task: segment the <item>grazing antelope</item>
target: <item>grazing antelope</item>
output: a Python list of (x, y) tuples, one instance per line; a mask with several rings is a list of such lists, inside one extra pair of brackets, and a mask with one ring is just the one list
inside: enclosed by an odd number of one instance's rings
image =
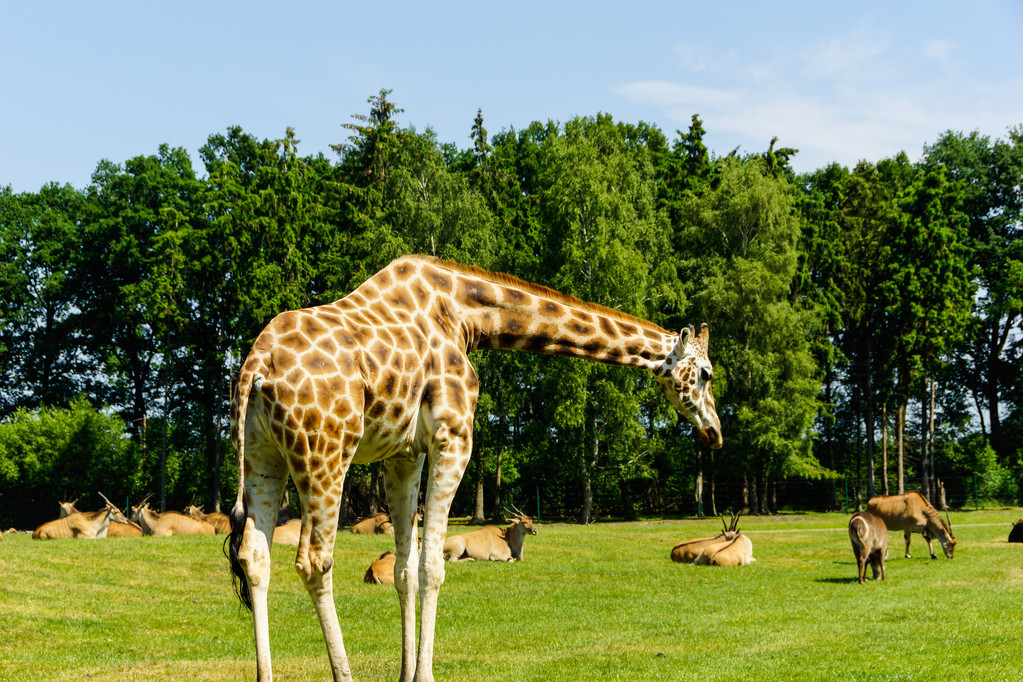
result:
[(932, 539), (938, 539), (946, 556), (951, 559), (957, 542), (951, 530), (950, 515), (947, 523), (920, 492), (911, 491), (901, 495), (879, 496), (870, 499), (867, 504), (867, 510), (881, 519), (889, 531), (904, 531), (906, 551), (905, 557), (910, 558), (910, 537), (913, 532), (921, 533), (926, 541), (932, 560), (937, 558), (932, 546)]
[(380, 555), (378, 559), (371, 563), (364, 576), (364, 582), (372, 584), (394, 584), (394, 570), (396, 557), (393, 551), (389, 550)]
[(857, 512), (849, 522), (848, 531), (858, 568), (858, 582), (862, 585), (865, 581), (866, 566), (869, 561), (874, 579), (885, 580), (885, 569), (884, 565), (888, 552), (888, 529), (881, 518), (869, 512)]
[(480, 529), (459, 535), (447, 537), (443, 545), (443, 556), (446, 561), (521, 561), (523, 557), (523, 542), (526, 534), (536, 535), (537, 531), (530, 516), (520, 514), (511, 520), (511, 525), (504, 529), (494, 526), (485, 526)]
[(283, 524), (276, 526), (273, 532), (273, 542), (276, 543), (298, 546), (301, 528), (301, 519), (292, 519)]
[(394, 529), (388, 513), (379, 513), (373, 516), (363, 519), (352, 525), (351, 532), (354, 534), (381, 534), (394, 535)]
[[(233, 509), (229, 555), (240, 599), (252, 612), (258, 678), (272, 677), (268, 593), (272, 565), (268, 556), (277, 506), (290, 475), (300, 496), (302, 534), (294, 565), (319, 618), (334, 680), (349, 680), (351, 673), (333, 597), (332, 572), (336, 530), (345, 477), (352, 463), (382, 462), (384, 486), (395, 531), (396, 562), (395, 581), (402, 622), (402, 681), (432, 682), (438, 596), (445, 574), (443, 547), (451, 505), (472, 451), (473, 417), (479, 396), (479, 381), (467, 354), (475, 350), (502, 349), (572, 357), (648, 371), (671, 403), (693, 425), (701, 442), (717, 450), (724, 443), (711, 389), (713, 370), (708, 354), (708, 327), (671, 332), (644, 320), (507, 276), (424, 256), (406, 256), (393, 261), (344, 298), (333, 303), (279, 314), (261, 331), (240, 370), (231, 402), (231, 433), (240, 472), (237, 503)], [(425, 480), (422, 551), (414, 548), (416, 506)]]
[(680, 563), (693, 563), (706, 547), (734, 539), (738, 533), (737, 528), (739, 513), (732, 516), (730, 527), (726, 525), (722, 515), (723, 533), (714, 537), (690, 540), (676, 545), (671, 552), (671, 560)]
[(219, 512), (212, 512), (207, 514), (202, 511), (202, 506), (197, 506), (193, 503), (184, 508), (184, 514), (192, 518), (204, 520), (214, 526), (216, 534), (230, 534), (230, 520), (227, 515)]
[(165, 536), (178, 535), (214, 535), (216, 531), (212, 524), (200, 519), (193, 518), (179, 512), (171, 511), (160, 513), (148, 508), (148, 496), (137, 505), (131, 507), (131, 518), (140, 525), (145, 535)]
[(121, 524), (129, 523), (121, 511), (101, 494), (105, 503), (104, 508), (95, 512), (74, 512), (64, 517), (53, 520), (43, 524), (36, 528), (32, 535), (33, 539), (57, 539), (80, 538), (90, 539), (107, 537), (108, 529), (111, 521)]

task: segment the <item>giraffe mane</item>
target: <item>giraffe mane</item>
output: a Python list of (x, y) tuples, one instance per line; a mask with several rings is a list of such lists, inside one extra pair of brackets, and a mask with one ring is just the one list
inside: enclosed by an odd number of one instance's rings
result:
[(632, 324), (642, 328), (652, 328), (663, 333), (671, 333), (658, 325), (633, 315), (602, 305), (588, 302), (539, 284), (525, 281), (509, 274), (489, 271), (479, 267), (442, 259), (432, 256), (421, 256), (421, 258), (437, 266), (454, 272), (477, 277), (493, 283), (511, 285), (525, 292), (550, 299), (575, 308)]

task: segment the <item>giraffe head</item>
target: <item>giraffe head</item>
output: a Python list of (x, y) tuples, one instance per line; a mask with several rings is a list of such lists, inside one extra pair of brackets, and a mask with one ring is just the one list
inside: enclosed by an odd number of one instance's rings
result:
[(723, 443), (720, 423), (711, 389), (713, 370), (708, 354), (709, 327), (703, 323), (698, 335), (691, 326), (681, 330), (677, 344), (655, 376), (668, 399), (696, 429), (701, 442), (713, 449), (719, 449)]

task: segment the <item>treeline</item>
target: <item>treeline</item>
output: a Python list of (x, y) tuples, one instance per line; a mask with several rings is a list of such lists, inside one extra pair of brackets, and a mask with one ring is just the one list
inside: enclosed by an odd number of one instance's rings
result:
[[(948, 131), (913, 164), (906, 155), (796, 175), (788, 161), (797, 150), (770, 145), (763, 153), (715, 155), (706, 148), (700, 119), (671, 139), (657, 128), (600, 115), (488, 134), (478, 114), (465, 149), (394, 121), (400, 111), (383, 91), (341, 133), (348, 138), (327, 155), (302, 156), (293, 130), (278, 140), (260, 140), (235, 127), (211, 136), (200, 151), (201, 175), (184, 149), (165, 147), (120, 165), (102, 160), (84, 190), (52, 183), (31, 194), (0, 190), (0, 524), (53, 516), (56, 497), (89, 497), (100, 489), (114, 500), (163, 490), (168, 506), (232, 504), (237, 476), (226, 432), (230, 384), (255, 335), (277, 312), (339, 299), (399, 254), (421, 252), (505, 272), (675, 328), (709, 323), (715, 391), (726, 443), (720, 452), (703, 451), (644, 374), (598, 364), (517, 353), (477, 353), (473, 357), (482, 385), (473, 456), (453, 512), (483, 519), (510, 503), (548, 518), (749, 510), (768, 513), (786, 505), (785, 489), (800, 480), (848, 478), (862, 497), (904, 486), (939, 494), (940, 481), (980, 472), (989, 498), (1020, 499), (1020, 316), (1023, 297), (1023, 243), (1020, 239), (1023, 129), (1011, 129), (1006, 140)], [(376, 468), (367, 465), (349, 476), (345, 514), (364, 515), (382, 503)], [(951, 504), (965, 501), (967, 491), (945, 490)]]

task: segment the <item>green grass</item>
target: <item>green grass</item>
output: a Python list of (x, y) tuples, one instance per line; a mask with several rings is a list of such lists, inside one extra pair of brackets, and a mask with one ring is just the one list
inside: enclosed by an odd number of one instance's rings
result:
[[(674, 564), (668, 558), (671, 547), (682, 540), (716, 533), (718, 520), (591, 525), (541, 524), (538, 536), (526, 538), (525, 562), (449, 564), (440, 603), (435, 669), (438, 680), (821, 680), (1016, 680), (1019, 675), (1019, 634), (1023, 629), (1023, 546), (1006, 543), (1011, 521), (1023, 516), (1023, 509), (963, 512), (952, 517), (959, 542), (955, 560), (929, 560), (920, 536), (913, 536), (913, 559), (902, 559), (902, 537), (891, 534), (887, 581), (858, 585), (843, 514), (742, 518), (741, 526), (753, 541), (757, 563), (747, 567), (717, 568)], [(25, 535), (8, 535), (0, 544), (0, 679), (11, 680), (241, 680), (255, 676), (250, 619), (231, 592), (221, 537), (122, 539), (36, 542)], [(336, 554), (335, 595), (354, 676), (360, 681), (396, 680), (400, 664), (400, 622), (392, 587), (366, 585), (360, 580), (368, 564), (388, 547), (389, 538), (341, 533)], [(271, 599), (271, 639), (276, 676), (282, 680), (330, 680), (329, 669), (315, 614), (292, 568), (294, 547), (275, 547)]]

